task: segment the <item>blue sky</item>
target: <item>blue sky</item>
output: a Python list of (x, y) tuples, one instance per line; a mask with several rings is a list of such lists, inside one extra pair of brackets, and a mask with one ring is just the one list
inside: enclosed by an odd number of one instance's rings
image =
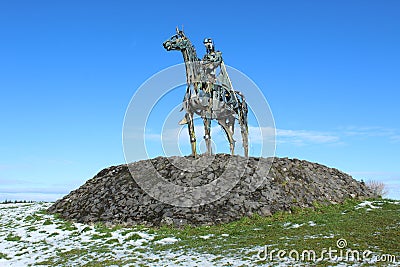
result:
[(161, 44), (173, 34), (176, 25), (184, 25), (185, 31), (196, 47), (199, 54), (203, 55), (202, 38), (212, 36), (218, 49), (222, 51), (225, 63), (238, 69), (251, 78), (263, 92), (272, 110), (277, 130), (277, 156), (304, 159), (334, 167), (349, 173), (358, 179), (384, 181), (391, 190), (389, 197), (400, 198), (400, 120), (399, 96), (400, 82), (400, 3), (396, 1), (251, 1), (216, 1), (206, 2), (175, 1), (169, 2), (133, 1), (22, 1), (0, 1), (0, 121), (0, 199), (15, 199), (54, 200), (76, 188), (105, 167), (124, 163), (121, 134), (125, 111), (136, 89), (152, 75), (165, 68), (183, 62), (180, 54), (165, 51)]

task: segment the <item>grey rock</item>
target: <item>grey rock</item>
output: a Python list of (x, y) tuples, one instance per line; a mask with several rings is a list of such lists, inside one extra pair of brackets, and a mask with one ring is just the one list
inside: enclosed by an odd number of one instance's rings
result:
[[(350, 176), (336, 169), (302, 160), (283, 158), (245, 158), (238, 156), (232, 156), (225, 154), (217, 154), (212, 157), (202, 156), (196, 160), (190, 157), (162, 157), (106, 168), (80, 187), (54, 203), (48, 210), (51, 213), (58, 213), (63, 218), (83, 223), (104, 222), (102, 223), (129, 225), (142, 224), (150, 226), (158, 226), (164, 224), (179, 227), (186, 225), (210, 225), (237, 220), (245, 216), (256, 214), (263, 216), (270, 216), (278, 211), (290, 211), (292, 206), (301, 207), (311, 207), (315, 201), (328, 204), (340, 203), (349, 198), (356, 198), (361, 199), (373, 197), (373, 193), (362, 183), (355, 180)], [(229, 192), (221, 198), (211, 203), (198, 206), (185, 208), (172, 206), (153, 198), (140, 188), (129, 172), (128, 166), (143, 174), (147, 178), (150, 174), (141, 172), (145, 166), (154, 166), (158, 174), (171, 183), (186, 187), (194, 187), (206, 185), (221, 177), (237, 182)], [(214, 189), (206, 192), (202, 192), (195, 195), (195, 199), (213, 196), (218, 192)], [(167, 196), (172, 193), (157, 185), (157, 190), (163, 195)], [(182, 195), (182, 201), (190, 204), (192, 200), (186, 199)], [(183, 170), (176, 166), (178, 161), (180, 166), (186, 165)]]

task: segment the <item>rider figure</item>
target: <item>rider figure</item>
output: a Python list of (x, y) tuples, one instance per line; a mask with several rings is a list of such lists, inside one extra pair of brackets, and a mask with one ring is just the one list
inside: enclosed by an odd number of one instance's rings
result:
[[(208, 109), (206, 110), (204, 115), (209, 118), (213, 117), (212, 116), (212, 103), (213, 93), (218, 89), (216, 85), (216, 69), (221, 66), (222, 61), (222, 52), (215, 50), (214, 44), (211, 38), (205, 38), (203, 42), (206, 49), (206, 53), (203, 58), (201, 62), (204, 73), (202, 80), (202, 86), (204, 91), (209, 98)], [(187, 119), (185, 117), (178, 123), (182, 125), (187, 123)]]
[(208, 107), (205, 111), (205, 117), (212, 118), (212, 110), (214, 93), (218, 90), (216, 83), (216, 68), (221, 67), (222, 59), (222, 53), (219, 51), (215, 51), (214, 43), (211, 38), (205, 38), (203, 42), (205, 46), (206, 50), (206, 54), (204, 56), (202, 60), (202, 64), (204, 72), (203, 89), (209, 98), (208, 102)]
[(222, 53), (219, 51), (215, 51), (214, 43), (213, 42), (211, 38), (205, 38), (203, 42), (206, 48), (206, 53), (203, 58), (202, 61), (203, 68), (205, 73), (205, 88), (204, 88), (207, 93), (211, 93), (216, 82), (216, 69), (221, 66), (222, 60)]

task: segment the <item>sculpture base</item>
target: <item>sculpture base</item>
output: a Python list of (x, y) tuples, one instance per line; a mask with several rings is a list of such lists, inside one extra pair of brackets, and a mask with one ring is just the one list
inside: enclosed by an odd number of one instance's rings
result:
[[(330, 204), (339, 203), (349, 198), (368, 198), (373, 197), (373, 193), (362, 183), (357, 181), (350, 176), (336, 169), (298, 159), (279, 158), (267, 159), (250, 157), (244, 174), (233, 188), (223, 197), (211, 203), (195, 207), (178, 207), (166, 204), (153, 198), (140, 188), (132, 177), (126, 165), (113, 166), (102, 170), (93, 178), (89, 180), (79, 188), (73, 191), (50, 207), (48, 211), (52, 213), (58, 213), (62, 218), (84, 223), (102, 222), (107, 224), (111, 224), (160, 226), (164, 224), (177, 226), (190, 225), (209, 225), (225, 223), (256, 214), (263, 216), (268, 216), (278, 211), (289, 211), (296, 207), (312, 207), (314, 202)], [(205, 184), (211, 181), (220, 174), (223, 163), (230, 156), (225, 154), (216, 154), (211, 165), (200, 172), (197, 176), (185, 175), (171, 164), (171, 158), (160, 157), (134, 163), (139, 165), (151, 161), (154, 166), (161, 166), (170, 181), (177, 182), (181, 184), (190, 183), (197, 180)], [(249, 190), (248, 184), (257, 170), (253, 168), (260, 162), (273, 160), (271, 170), (261, 185), (254, 191)], [(190, 160), (189, 156), (181, 159)], [(241, 169), (236, 173), (242, 173)]]

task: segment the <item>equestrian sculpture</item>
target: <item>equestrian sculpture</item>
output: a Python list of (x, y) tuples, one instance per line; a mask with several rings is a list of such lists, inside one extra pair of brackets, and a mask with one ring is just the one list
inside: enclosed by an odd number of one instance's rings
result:
[[(211, 120), (215, 119), (224, 131), (230, 144), (230, 153), (234, 155), (235, 140), (233, 139), (235, 119), (237, 119), (240, 126), (245, 156), (248, 157), (248, 132), (247, 115), (248, 111), (246, 102), (243, 94), (233, 89), (232, 84), (226, 71), (226, 68), (222, 59), (222, 53), (219, 51), (215, 51), (214, 45), (211, 39), (207, 38), (203, 41), (207, 52), (202, 61), (198, 58), (194, 47), (183, 31), (176, 28), (176, 34), (162, 44), (167, 51), (176, 50), (181, 51), (185, 63), (187, 87), (183, 102), (183, 108), (186, 112), (185, 116), (178, 124), (188, 124), (188, 130), (191, 144), (192, 154), (195, 158), (197, 156), (196, 147), (196, 138), (194, 128), (194, 114), (198, 115), (203, 119), (205, 136), (204, 137), (208, 155), (212, 155), (211, 138)], [(216, 77), (216, 69), (220, 67), (220, 74)]]

